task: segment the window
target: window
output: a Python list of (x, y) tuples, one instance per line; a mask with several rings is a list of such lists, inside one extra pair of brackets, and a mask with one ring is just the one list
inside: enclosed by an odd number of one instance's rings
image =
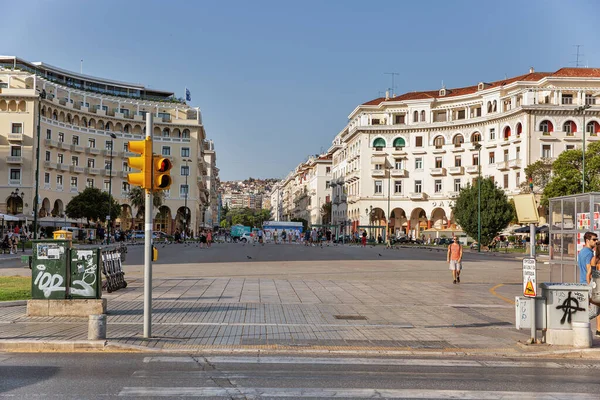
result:
[(111, 164), (112, 164), (111, 160), (105, 160), (105, 170), (110, 170), (111, 168)]
[(576, 124), (572, 121), (566, 121), (563, 125), (563, 130), (567, 135), (568, 136), (573, 136), (573, 133), (576, 132)]
[(464, 110), (458, 110), (457, 115), (457, 119), (465, 119), (466, 111)]
[(326, 174), (330, 174), (331, 172), (331, 167), (326, 167)]
[(330, 187), (330, 181), (326, 181), (326, 186), (325, 184), (326, 189), (329, 189)]
[(380, 125), (381, 123), (380, 119), (378, 118), (373, 118), (371, 122), (373, 126), (374, 125)]
[(185, 148), (181, 148), (181, 157), (190, 157), (190, 148), (184, 147)]
[(415, 110), (413, 113), (413, 122), (418, 122), (418, 111)]
[(415, 193), (422, 193), (422, 181), (420, 180), (416, 180), (415, 183)]
[(464, 142), (464, 138), (461, 134), (457, 135), (453, 138), (453, 143), (455, 148), (460, 148)]
[(79, 137), (75, 135), (73, 135), (72, 140), (72, 144), (75, 145), (79, 145)]
[(19, 169), (10, 169), (10, 180), (19, 181), (20, 181), (21, 177), (21, 170)]
[(586, 94), (585, 97), (585, 104), (588, 105), (595, 105), (596, 103), (596, 99), (590, 94)]
[(22, 134), (23, 132), (23, 128), (22, 123), (12, 123), (12, 131), (10, 131), (14, 134)]
[(396, 115), (395, 114), (394, 119), (395, 124), (405, 124), (405, 116), (403, 115)]
[(495, 140), (495, 128), (490, 128), (489, 133), (490, 140)]
[(478, 166), (479, 164), (479, 156), (478, 154), (474, 154), (472, 158), (472, 165), (474, 166)]
[(586, 132), (590, 134), (591, 135), (596, 135), (600, 129), (600, 125), (598, 122), (594, 121), (591, 121), (586, 124)]
[(380, 180), (376, 180), (374, 183), (374, 193), (377, 194), (382, 194), (382, 187), (383, 189), (382, 181)]
[(547, 120), (545, 120), (540, 123), (540, 131), (546, 134), (553, 132), (553, 126), (551, 122)]
[(503, 177), (503, 187), (504, 189), (508, 189), (509, 185), (509, 175), (507, 174), (506, 173)]
[(542, 157), (545, 158), (551, 158), (552, 156), (551, 145), (542, 145)]
[(399, 170), (404, 169), (404, 160), (402, 159), (395, 159), (395, 169)]
[(44, 183), (48, 185), (50, 184), (50, 173), (44, 173)]
[(188, 188), (189, 189), (188, 185), (183, 184), (185, 185), (180, 185), (180, 197), (187, 197), (187, 196), (189, 192)]
[(181, 176), (189, 176), (189, 172), (190, 172), (189, 166), (181, 166)]
[(415, 147), (423, 147), (423, 137), (421, 136), (417, 136), (415, 139)]
[(393, 147), (395, 147), (397, 149), (401, 149), (406, 146), (405, 141), (403, 138), (395, 138), (393, 142)]
[(87, 178), (86, 181), (86, 187), (91, 188), (95, 187), (94, 186), (94, 179), (90, 178)]
[(505, 161), (505, 162), (509, 160), (509, 150), (507, 149), (505, 149), (503, 153), (503, 161)]
[(47, 129), (46, 134), (46, 139), (51, 140), (52, 136), (52, 132), (51, 129)]
[(481, 141), (481, 137), (480, 133), (476, 132), (477, 133), (473, 133), (471, 137), (471, 142), (474, 143), (479, 143)]
[(62, 189), (63, 181), (63, 176), (61, 175), (57, 175), (57, 186), (60, 186)]
[(516, 147), (516, 159), (520, 159), (520, 147)]
[(568, 104), (573, 104), (573, 95), (571, 94), (563, 94), (562, 97), (562, 103), (563, 105)]
[(11, 156), (18, 157), (19, 157), (22, 155), (21, 152), (21, 146), (11, 146)]
[(72, 165), (74, 166), (78, 166), (78, 157), (76, 156), (72, 156)]
[(104, 191), (108, 192), (110, 185), (110, 180), (106, 180), (103, 182), (104, 186)]
[(64, 160), (64, 155), (59, 153), (57, 156), (57, 162), (60, 164), (62, 164)]
[(422, 170), (423, 168), (423, 159), (419, 157), (420, 158), (415, 158), (415, 169), (418, 170)]
[(95, 168), (95, 159), (91, 158), (87, 160), (87, 167), (90, 168)]
[(160, 153), (164, 156), (170, 156), (170, 147), (168, 146), (163, 146), (162, 149), (162, 153)]
[(454, 164), (456, 164), (453, 166), (457, 167), (461, 167), (462, 163), (461, 158), (461, 156), (455, 156)]
[(442, 168), (443, 166), (443, 161), (442, 157), (436, 157), (435, 160), (435, 168)]
[(70, 180), (70, 186), (71, 188), (75, 188), (76, 190), (78, 182), (78, 178), (76, 177), (71, 177)]
[(385, 139), (381, 138), (376, 138), (373, 143), (373, 147), (379, 150), (379, 149), (386, 147), (386, 143)]
[(113, 144), (112, 140), (110, 140), (105, 142), (105, 149), (108, 150), (112, 150), (112, 144)]
[(441, 193), (442, 191), (442, 181), (440, 180), (435, 180), (434, 185), (434, 192), (437, 193)]
[(459, 178), (455, 179), (454, 180), (454, 190), (455, 192), (459, 192), (461, 189), (461, 179)]
[(64, 133), (60, 132), (58, 134), (58, 141), (61, 143), (65, 142), (64, 141)]
[(401, 194), (402, 192), (402, 182), (401, 180), (398, 180), (394, 181), (394, 189), (396, 194)]
[(122, 182), (122, 192), (128, 193), (129, 191), (130, 193), (130, 184), (127, 182)]
[(94, 148), (96, 147), (96, 143), (95, 139), (91, 139), (91, 137), (88, 141), (88, 147), (90, 148)]
[(494, 152), (490, 152), (489, 155), (489, 164), (494, 164), (495, 162), (495, 154)]
[(517, 188), (520, 184), (520, 172), (516, 172), (515, 177), (515, 181)]
[(426, 114), (424, 110), (422, 110), (421, 113), (421, 121), (424, 122), (425, 122), (426, 118)]
[(566, 145), (566, 150), (571, 150), (575, 149), (575, 145)]
[(51, 153), (50, 151), (46, 151), (45, 154), (45, 161), (49, 161), (47, 162), (51, 161)]
[(440, 149), (444, 146), (445, 142), (443, 136), (437, 136), (434, 140), (434, 145), (436, 149)]
[(490, 179), (492, 183), (495, 183), (495, 178), (496, 177), (492, 176), (487, 177)]

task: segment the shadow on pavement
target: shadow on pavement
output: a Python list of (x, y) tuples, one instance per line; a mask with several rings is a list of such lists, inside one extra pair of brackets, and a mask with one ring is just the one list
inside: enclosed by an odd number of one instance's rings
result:
[(56, 367), (21, 366), (0, 366), (0, 393), (4, 396), (19, 398), (18, 395), (11, 395), (9, 392), (16, 389), (40, 383), (40, 382), (49, 380), (59, 373), (60, 368)]

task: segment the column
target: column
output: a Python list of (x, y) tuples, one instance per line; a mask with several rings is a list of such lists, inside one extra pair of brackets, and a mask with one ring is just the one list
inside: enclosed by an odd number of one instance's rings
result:
[(83, 105), (85, 108), (87, 101), (87, 96), (85, 93), (83, 96)]
[(137, 107), (136, 114), (139, 115), (140, 109), (140, 105), (141, 104), (137, 103)]
[(103, 99), (104, 98), (100, 97), (100, 107), (101, 111), (103, 107)]
[(453, 119), (453, 114), (452, 116), (453, 112), (452, 109), (447, 109), (447, 121), (452, 121)]
[(470, 111), (471, 113), (471, 107), (469, 106), (468, 105), (465, 109), (465, 119), (467, 119), (471, 118)]
[(512, 96), (511, 99), (511, 109), (515, 109), (517, 106), (517, 96)]
[(67, 102), (70, 103), (71, 101), (71, 93), (70, 89), (67, 93)]
[(427, 229), (431, 229), (432, 225), (432, 221), (431, 220), (427, 220)]

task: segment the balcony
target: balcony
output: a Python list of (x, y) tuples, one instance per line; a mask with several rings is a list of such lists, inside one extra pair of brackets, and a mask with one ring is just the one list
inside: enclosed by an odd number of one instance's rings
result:
[(85, 172), (85, 168), (81, 166), (78, 166), (72, 165), (70, 169), (71, 172), (74, 173), (81, 174)]
[(408, 171), (405, 169), (393, 169), (389, 172), (391, 172), (391, 176), (395, 178), (403, 177), (407, 177), (408, 175)]
[(58, 191), (63, 191), (63, 185), (61, 184), (57, 184), (56, 189)]
[(62, 163), (58, 163), (57, 165), (57, 169), (61, 171), (70, 171), (70, 165)]
[(128, 191), (121, 191), (121, 198), (127, 198), (129, 197), (129, 193), (131, 192)]
[(43, 189), (46, 190), (51, 190), (51, 184), (49, 183), (44, 183)]
[(87, 167), (85, 173), (88, 175), (98, 175), (102, 173), (102, 171), (101, 169), (91, 168)]
[(58, 145), (58, 141), (53, 140), (49, 139), (45, 139), (45, 145), (48, 147), (52, 148), (52, 147), (56, 148), (60, 147)]
[(466, 172), (470, 174), (478, 174), (479, 170), (479, 166), (477, 165), (473, 165), (471, 166), (467, 166), (466, 168)]
[(431, 168), (430, 171), (431, 176), (445, 176), (446, 174), (446, 168)]
[(512, 169), (519, 169), (521, 166), (521, 159), (513, 159), (508, 161), (508, 167)]
[(117, 171), (115, 170), (110, 171), (109, 169), (104, 169), (103, 171), (103, 175), (108, 177), (112, 176), (113, 177), (117, 176)]
[(359, 197), (356, 195), (349, 195), (347, 198), (348, 203), (352, 204), (356, 202), (357, 202)]
[(434, 148), (432, 151), (433, 154), (441, 154), (446, 153), (446, 150), (442, 147), (438, 148)]
[(497, 163), (496, 164), (497, 168), (502, 171), (505, 171), (509, 169), (508, 161), (502, 161)]
[(82, 146), (76, 145), (72, 145), (71, 147), (71, 151), (82, 153), (85, 151), (84, 147)]
[(78, 193), (79, 190), (78, 189), (76, 186), (72, 186), (70, 189), (70, 192), (73, 193)]
[(451, 198), (457, 198), (460, 194), (460, 192), (456, 191), (451, 191), (453, 192), (448, 192), (448, 197)]
[(120, 178), (125, 178), (125, 179), (127, 178), (129, 173), (131, 172), (129, 171), (119, 171), (117, 176)]
[(6, 163), (9, 164), (22, 164), (23, 162), (23, 157), (21, 156), (7, 156), (6, 159)]
[(101, 152), (101, 150), (97, 148), (93, 147), (88, 147), (86, 148), (85, 149), (85, 153), (93, 155), (99, 155)]
[(356, 170), (350, 171), (346, 176), (346, 181), (350, 183), (355, 181), (359, 179), (360, 175), (359, 176), (359, 171), (357, 168)]
[(452, 167), (448, 167), (448, 173), (452, 175), (460, 175), (464, 174), (464, 167), (460, 166), (456, 166)]
[(8, 141), (21, 142), (23, 141), (23, 134), (21, 133), (8, 133)]
[(409, 198), (412, 200), (426, 200), (427, 196), (424, 192), (414, 193), (414, 192), (409, 194)]
[(50, 161), (44, 161), (44, 167), (48, 169), (56, 169), (58, 164)]
[(381, 169), (374, 169), (371, 171), (371, 175), (374, 177), (384, 178), (386, 174), (385, 175), (385, 170)]

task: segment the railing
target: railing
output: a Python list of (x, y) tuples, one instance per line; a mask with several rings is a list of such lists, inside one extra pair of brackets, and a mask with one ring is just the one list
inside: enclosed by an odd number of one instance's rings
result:
[(442, 176), (446, 174), (446, 169), (444, 168), (431, 168), (430, 170), (430, 174), (433, 176)]
[(6, 161), (7, 163), (16, 164), (21, 164), (23, 161), (23, 157), (21, 156), (7, 156)]
[(21, 133), (8, 133), (8, 140), (11, 141), (23, 141), (23, 134)]
[(21, 184), (21, 179), (9, 179), (9, 186), (20, 186)]
[(456, 166), (452, 167), (448, 167), (448, 172), (453, 175), (465, 174), (464, 173), (464, 167), (460, 166)]

